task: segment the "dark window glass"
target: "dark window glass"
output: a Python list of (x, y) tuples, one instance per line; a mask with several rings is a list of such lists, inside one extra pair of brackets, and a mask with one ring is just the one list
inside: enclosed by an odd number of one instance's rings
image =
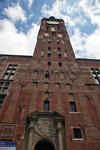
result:
[(51, 50), (51, 47), (48, 47), (48, 50)]
[(71, 112), (77, 112), (76, 106), (75, 102), (71, 101), (70, 100), (70, 104)]
[(48, 66), (51, 66), (51, 62), (48, 62)]
[(47, 100), (45, 100), (44, 103), (44, 111), (49, 111), (50, 107), (49, 105), (49, 101)]
[(59, 52), (58, 57), (61, 58), (61, 54)]
[(57, 48), (59, 53), (60, 51), (61, 53), (61, 48), (60, 47)]
[(82, 138), (81, 128), (73, 128), (74, 134), (74, 138)]
[(51, 55), (51, 53), (48, 53), (48, 57), (52, 56)]
[(49, 78), (49, 73), (48, 70), (45, 74), (45, 78)]
[(60, 68), (62, 65), (62, 63), (60, 61), (59, 64)]

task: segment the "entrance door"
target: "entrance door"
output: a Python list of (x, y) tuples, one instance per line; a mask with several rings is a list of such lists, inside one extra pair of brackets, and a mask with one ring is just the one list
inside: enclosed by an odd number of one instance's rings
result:
[(37, 143), (34, 150), (54, 150), (54, 148), (52, 144), (50, 142), (46, 141), (41, 141)]

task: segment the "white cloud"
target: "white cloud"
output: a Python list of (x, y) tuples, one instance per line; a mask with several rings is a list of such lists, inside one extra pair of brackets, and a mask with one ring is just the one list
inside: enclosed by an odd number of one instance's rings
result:
[(34, 0), (28, 0), (28, 5), (30, 9), (32, 5), (33, 4)]
[(92, 24), (98, 24), (100, 27), (100, 1), (98, 0), (93, 1), (95, 0), (88, 1), (90, 0), (81, 0), (78, 6), (79, 8), (80, 6), (80, 10), (81, 8), (84, 13), (90, 20)]
[(99, 45), (100, 41), (100, 28), (99, 28), (94, 32), (90, 35), (87, 35), (81, 32), (80, 31), (78, 28), (73, 29), (75, 30), (74, 34), (71, 36), (71, 40), (72, 46), (75, 51), (76, 57), (82, 57), (91, 58), (100, 59), (100, 43)]
[(39, 29), (38, 25), (37, 25), (33, 23), (31, 28), (27, 33), (27, 34), (22, 33), (24, 32), (18, 32), (13, 23), (9, 21), (6, 18), (5, 20), (1, 20), (0, 23), (0, 44), (1, 42), (0, 47), (0, 54), (6, 54), (23, 55), (32, 55), (34, 51), (35, 46), (37, 37), (36, 35), (37, 35)]
[[(43, 15), (47, 17), (51, 16), (55, 16), (56, 18), (60, 18), (64, 19), (65, 23), (66, 23), (70, 26), (76, 26), (74, 25), (79, 24), (84, 25), (86, 22), (84, 18), (82, 16), (79, 12), (79, 8), (77, 7), (77, 3), (72, 4), (74, 5), (69, 5), (66, 0), (56, 0), (54, 4), (53, 3), (52, 7), (47, 6), (49, 5), (44, 4), (41, 11), (42, 11)], [(75, 13), (79, 13), (79, 14), (76, 15), (76, 18), (75, 15), (74, 17)]]
[(19, 4), (17, 3), (16, 7), (15, 5), (13, 6), (9, 6), (9, 7), (4, 9), (4, 14), (6, 15), (14, 22), (18, 21), (20, 19), (23, 21), (21, 22), (26, 22), (27, 19), (25, 11), (21, 8)]
[(100, 59), (100, 28), (98, 28), (94, 33), (87, 37), (87, 39), (85, 45), (84, 45), (87, 52), (86, 53), (87, 57), (92, 58)]
[(84, 51), (84, 46), (83, 46), (86, 40), (87, 36), (86, 35), (81, 33), (79, 29), (80, 28), (74, 28), (74, 33), (71, 37), (71, 41), (74, 49), (76, 49), (76, 53), (78, 49), (78, 52), (80, 49), (81, 52)]

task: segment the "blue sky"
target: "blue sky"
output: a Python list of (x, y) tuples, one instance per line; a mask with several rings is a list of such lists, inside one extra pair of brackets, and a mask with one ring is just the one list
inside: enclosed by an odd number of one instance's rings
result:
[(100, 59), (100, 5), (100, 0), (0, 0), (0, 54), (24, 55), (33, 55), (37, 38), (37, 36), (41, 21), (42, 18), (46, 17), (55, 16), (56, 18), (60, 18), (64, 19), (65, 23), (71, 42), (74, 51), (77, 58), (89, 58)]

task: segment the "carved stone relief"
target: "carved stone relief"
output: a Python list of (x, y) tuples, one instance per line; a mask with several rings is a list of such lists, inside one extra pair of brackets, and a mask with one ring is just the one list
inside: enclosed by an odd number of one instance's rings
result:
[(39, 119), (36, 123), (34, 127), (33, 134), (33, 141), (36, 141), (42, 137), (43, 138), (48, 138), (56, 141), (55, 138), (56, 140), (56, 128), (54, 127), (53, 120), (49, 118), (44, 118), (46, 119), (42, 118), (39, 118)]

